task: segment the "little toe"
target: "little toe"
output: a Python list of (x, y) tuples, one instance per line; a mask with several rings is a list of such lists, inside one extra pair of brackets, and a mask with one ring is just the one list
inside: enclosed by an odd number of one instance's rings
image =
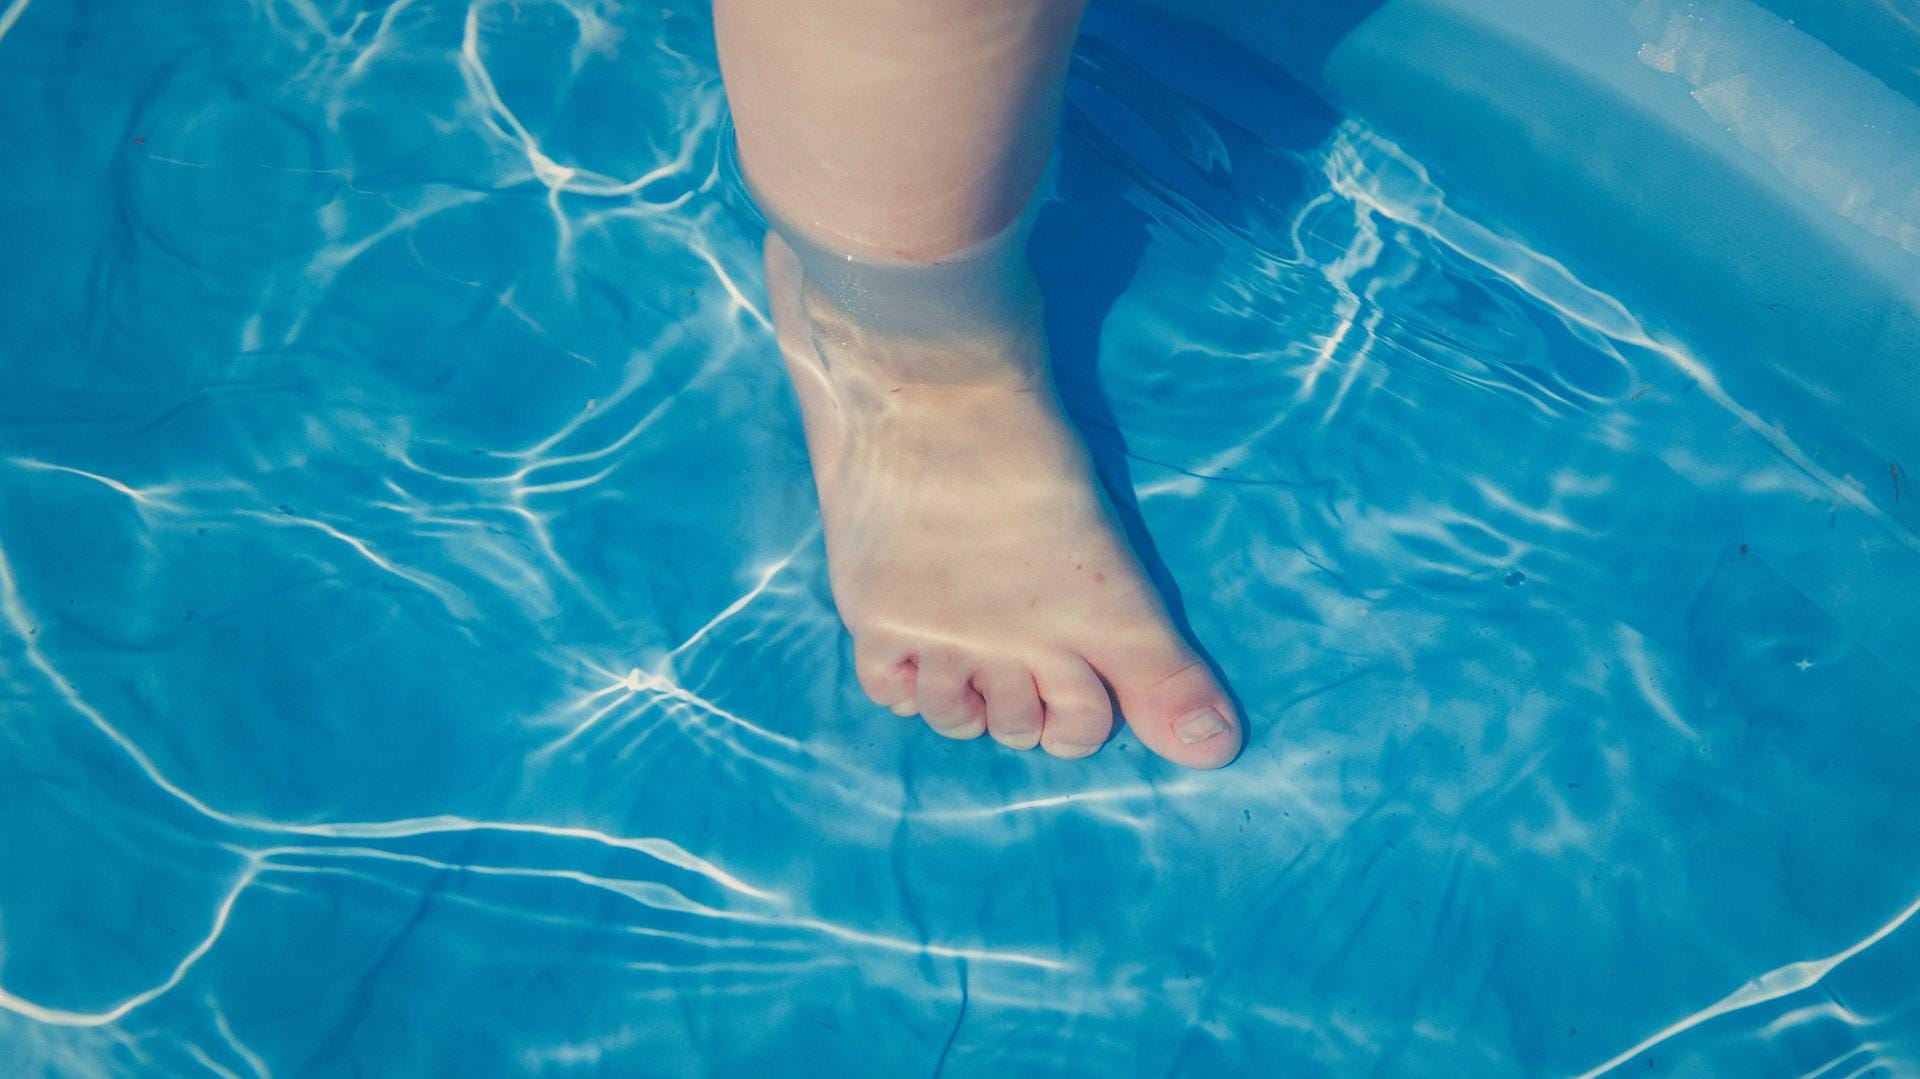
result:
[(1157, 754), (1186, 768), (1216, 769), (1234, 760), (1243, 742), (1242, 726), (1225, 693), (1205, 663), (1182, 644), (1168, 648), (1161, 656), (1103, 668), (1124, 718), (1141, 742)]
[(1069, 655), (1035, 664), (1034, 679), (1044, 704), (1044, 714), (1040, 745), (1050, 755), (1068, 759), (1086, 757), (1097, 751), (1111, 733), (1112, 723), (1111, 703), (1106, 690), (1093, 670), (1080, 657)]
[(917, 667), (908, 648), (904, 643), (876, 635), (857, 637), (854, 650), (854, 665), (856, 677), (862, 689), (876, 704), (902, 715), (912, 715), (915, 710)]
[(986, 707), (982, 697), (970, 684), (972, 667), (955, 654), (942, 650), (926, 650), (919, 655), (916, 694), (919, 712), (929, 726), (942, 736), (962, 740), (977, 738), (986, 730)]
[(1013, 749), (1026, 750), (1034, 748), (1040, 741), (1042, 726), (1042, 708), (1032, 675), (1024, 666), (1015, 664), (996, 664), (983, 668), (974, 676), (973, 685), (986, 702), (988, 731), (994, 740)]

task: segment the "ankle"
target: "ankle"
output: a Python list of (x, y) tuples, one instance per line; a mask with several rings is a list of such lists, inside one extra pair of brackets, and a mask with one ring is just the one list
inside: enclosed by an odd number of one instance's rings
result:
[(930, 303), (917, 318), (879, 304), (878, 294), (867, 294), (882, 309), (876, 318), (871, 308), (851, 309), (830, 292), (803, 275), (801, 297), (813, 348), (830, 383), (846, 394), (912, 392), (919, 389), (1008, 387), (1025, 389), (1045, 380), (1046, 346), (1040, 297), (1030, 269), (1018, 267), (1022, 280), (1011, 282), (993, 307), (944, 308)]
[(791, 254), (801, 283), (801, 298), (820, 357), (834, 373), (929, 385), (1035, 380), (1045, 356), (1041, 295), (1026, 256), (1026, 246), (1039, 201), (1035, 198), (1003, 229), (965, 248), (930, 259), (887, 258), (844, 251), (818, 231), (785, 217), (749, 183), (749, 187), (769, 221), (768, 249), (779, 243)]

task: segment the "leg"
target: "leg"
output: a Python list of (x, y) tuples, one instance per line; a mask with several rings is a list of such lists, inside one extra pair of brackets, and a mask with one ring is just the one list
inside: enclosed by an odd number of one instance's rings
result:
[(742, 157), (770, 211), (819, 231), (822, 239), (852, 254), (935, 259), (984, 239), (1011, 223), (1039, 179), (1050, 151), (1068, 51), (1084, 0), (714, 0), (715, 29)]
[[(1142, 742), (1162, 756), (1192, 767), (1219, 767), (1238, 752), (1241, 728), (1224, 693), (1179, 635), (1118, 529), (1080, 441), (1061, 411), (1048, 373), (1037, 289), (1023, 258), (1022, 214), (1049, 155), (1069, 46), (1083, 0), (715, 0), (716, 27), (745, 170), (780, 233), (767, 237), (767, 275), (777, 333), (800, 401), (822, 509), (835, 600), (853, 636), (861, 683), (877, 702), (961, 739), (987, 733), (1007, 745), (1077, 758), (1094, 752), (1111, 731), (1111, 694)], [(851, 286), (840, 279), (850, 265), (862, 276)]]

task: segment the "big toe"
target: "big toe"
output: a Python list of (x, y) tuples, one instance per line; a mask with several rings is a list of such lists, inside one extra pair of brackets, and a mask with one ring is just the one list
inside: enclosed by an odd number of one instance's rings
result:
[(1141, 742), (1155, 753), (1175, 763), (1194, 769), (1220, 768), (1233, 760), (1243, 744), (1243, 729), (1233, 706), (1205, 663), (1183, 647), (1168, 650), (1157, 662), (1137, 662), (1103, 670), (1124, 718)]

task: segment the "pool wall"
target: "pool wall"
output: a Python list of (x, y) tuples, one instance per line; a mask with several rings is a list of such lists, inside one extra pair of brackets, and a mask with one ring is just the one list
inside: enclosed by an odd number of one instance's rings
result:
[(1398, 142), (1456, 193), (1493, 208), (1535, 246), (1635, 312), (1650, 333), (1684, 343), (1712, 360), (1716, 376), (1735, 398), (1758, 401), (1787, 383), (1844, 408), (1868, 452), (1859, 459), (1826, 462), (1840, 476), (1853, 476), (1910, 529), (1920, 521), (1920, 499), (1886, 498), (1893, 474), (1920, 460), (1920, 52), (1920, 7), (1907, 1), (1751, 0), (1388, 0), (1358, 3), (1304, 0), (1281, 7), (1250, 0), (1191, 5), (1145, 0), (1143, 6), (1206, 23), (1313, 86), (1335, 104)]

